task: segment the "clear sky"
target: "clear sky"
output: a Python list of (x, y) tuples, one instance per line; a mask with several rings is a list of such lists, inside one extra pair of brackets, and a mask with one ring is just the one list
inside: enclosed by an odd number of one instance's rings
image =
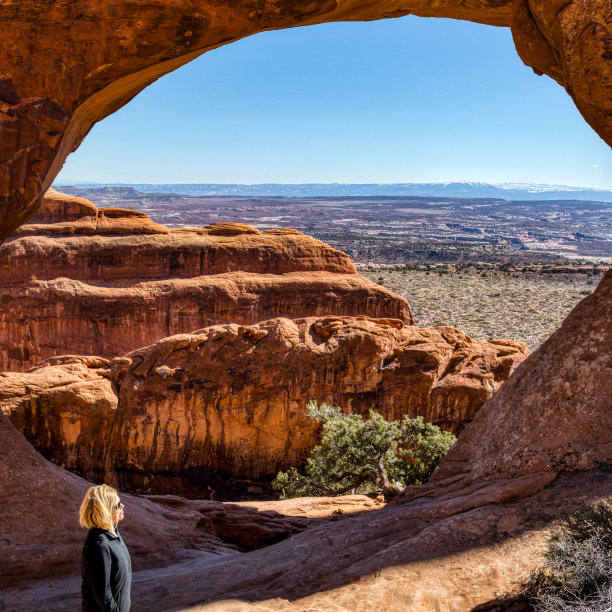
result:
[(287, 183), (328, 182), (351, 183), (472, 181), (548, 183), (612, 189), (612, 152), (582, 119), (566, 92), (548, 77), (538, 77), (518, 59), (509, 30), (444, 19), (424, 19), (411, 16), (374, 22), (329, 24), (259, 34), (210, 52), (149, 87), (124, 108), (95, 126), (79, 149), (71, 155), (55, 183), (77, 181), (139, 183)]

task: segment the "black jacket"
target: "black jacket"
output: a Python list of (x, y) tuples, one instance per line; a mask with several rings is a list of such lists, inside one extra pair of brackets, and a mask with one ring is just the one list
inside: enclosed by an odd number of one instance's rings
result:
[(132, 573), (130, 555), (119, 533), (115, 535), (107, 530), (94, 528), (89, 530), (83, 549), (82, 564), (82, 612), (129, 612), (131, 603), (130, 593)]

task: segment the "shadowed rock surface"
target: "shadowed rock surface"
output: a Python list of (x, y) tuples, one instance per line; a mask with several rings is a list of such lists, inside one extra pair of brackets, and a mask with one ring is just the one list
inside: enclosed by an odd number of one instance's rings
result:
[[(610, 382), (610, 359), (593, 362), (592, 350), (612, 343), (612, 273), (606, 275), (595, 292), (576, 307), (555, 335), (517, 368), (505, 386), (480, 410), (480, 416), (466, 428), (431, 483), (408, 489), (395, 503), (379, 510), (320, 524), (275, 545), (233, 557), (198, 561), (136, 575), (133, 594), (134, 610), (160, 609), (237, 610), (326, 610), (360, 612), (375, 609), (393, 611), (463, 611), (494, 598), (532, 570), (542, 550), (545, 529), (560, 511), (602, 498), (612, 498)], [(42, 581), (0, 593), (7, 607), (26, 600), (33, 610), (43, 606), (59, 611), (73, 609), (78, 603), (78, 581), (68, 578), (55, 582), (50, 595), (48, 585)], [(534, 410), (536, 396), (520, 387), (531, 379), (531, 390), (548, 383), (542, 377), (551, 372), (587, 394), (556, 394), (544, 387), (539, 400), (538, 411)], [(565, 460), (564, 446), (580, 454), (576, 461), (572, 451)], [(219, 602), (194, 608), (195, 604), (214, 600)], [(562, 432), (556, 424), (568, 423)], [(129, 546), (128, 529), (123, 531)]]
[(587, 121), (606, 142), (612, 143), (612, 115), (611, 26), (607, 0), (568, 0), (561, 3), (536, 0), (316, 0), (307, 3), (291, 0), (276, 2), (184, 0), (139, 2), (122, 0), (58, 1), (51, 5), (33, 0), (7, 1), (0, 4), (0, 38), (6, 42), (0, 50), (0, 241), (9, 235), (38, 209), (41, 194), (49, 187), (71, 151), (75, 150), (95, 123), (119, 109), (152, 82), (209, 50), (261, 31), (334, 21), (371, 20), (411, 14), (462, 19), (511, 28), (520, 58), (539, 74), (548, 74), (566, 89)]
[(58, 357), (49, 359), (25, 374), (0, 373), (0, 408), (46, 458), (89, 478), (117, 482), (124, 488), (160, 493), (178, 491), (192, 495), (230, 498), (263, 492), (257, 483), (249, 484), (249, 479), (269, 479), (282, 469), (302, 463), (316, 442), (317, 426), (304, 415), (308, 400), (327, 401), (364, 415), (372, 407), (389, 419), (400, 419), (408, 413), (458, 433), (528, 353), (524, 344), (508, 341), (477, 342), (452, 327), (418, 328), (394, 320), (359, 317), (329, 317), (292, 320), (281, 318), (250, 326), (224, 325), (170, 337), (111, 361), (95, 357)]
[(143, 213), (120, 209), (98, 209), (90, 201), (50, 191), (31, 225), (25, 225), (0, 250), (0, 370), (23, 370), (44, 359), (59, 354), (86, 354), (113, 357), (144, 346), (161, 338), (219, 323), (253, 323), (279, 316), (362, 315), (396, 318), (412, 324), (412, 315), (407, 300), (359, 275), (349, 256), (295, 230), (271, 230), (263, 233), (246, 224), (220, 223), (206, 227), (172, 230), (153, 222)]
[[(0, 590), (24, 580), (78, 572), (80, 567), (80, 555), (86, 531), (78, 527), (78, 510), (85, 491), (92, 484), (42, 458), (0, 412), (0, 507), (2, 511), (0, 526)], [(123, 533), (130, 534), (130, 552), (136, 569), (158, 567), (194, 558), (200, 559), (237, 554), (239, 550), (252, 550), (277, 542), (306, 528), (308, 524), (308, 517), (285, 517), (271, 510), (259, 512), (252, 508), (210, 501), (192, 501), (172, 496), (143, 498), (121, 493), (126, 509), (126, 519), (121, 525)], [(32, 609), (19, 604), (18, 610)], [(0, 593), (0, 609), (3, 600)]]

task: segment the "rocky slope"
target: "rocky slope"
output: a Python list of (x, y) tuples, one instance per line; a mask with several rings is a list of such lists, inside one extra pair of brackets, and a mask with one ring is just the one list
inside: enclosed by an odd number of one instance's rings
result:
[[(3, 510), (0, 531), (0, 591), (25, 579), (79, 571), (80, 553), (85, 532), (78, 527), (78, 509), (86, 489), (92, 484), (44, 460), (0, 412), (0, 506)], [(308, 524), (308, 511), (293, 519), (269, 509), (259, 512), (252, 508), (210, 501), (190, 501), (171, 496), (142, 498), (122, 493), (122, 500), (129, 509), (123, 528), (131, 534), (130, 550), (136, 568), (141, 569), (166, 565), (193, 556), (201, 560), (252, 550), (277, 542), (306, 528)], [(357, 496), (352, 502), (356, 508), (372, 506), (372, 501)], [(324, 508), (317, 513), (319, 505), (315, 503), (309, 510), (314, 515), (325, 517)], [(17, 609), (28, 610), (22, 603)]]
[(396, 320), (342, 317), (291, 319), (279, 318), (251, 326), (228, 325), (208, 327), (193, 333), (173, 336), (109, 362), (97, 357), (58, 357), (47, 360), (26, 374), (0, 373), (0, 407), (44, 456), (89, 478), (117, 482), (124, 488), (158, 492), (181, 491), (195, 495), (224, 497), (261, 492), (255, 482), (249, 489), (249, 479), (270, 478), (280, 470), (302, 462), (316, 441), (316, 426), (304, 416), (307, 400), (328, 401), (364, 415), (372, 407), (391, 420), (416, 415), (458, 433), (526, 355), (526, 346), (512, 341), (477, 342), (451, 327), (419, 329)]
[[(281, 610), (360, 612), (375, 609), (418, 612), (468, 610), (506, 590), (533, 568), (542, 549), (544, 530), (561, 510), (603, 498), (612, 498), (612, 437), (610, 349), (612, 342), (612, 273), (607, 274), (594, 294), (577, 306), (557, 333), (523, 363), (460, 436), (458, 442), (432, 482), (406, 491), (397, 502), (382, 509), (312, 526), (301, 533), (269, 547), (239, 555), (202, 560), (137, 575), (133, 591), (134, 610), (179, 609), (222, 611)], [(41, 581), (0, 592), (0, 600), (7, 608), (25, 603), (32, 609), (70, 610), (78, 604), (78, 579), (67, 578), (50, 583)], [(46, 491), (53, 502), (56, 481), (51, 478), (31, 501), (27, 513), (18, 514), (21, 486), (12, 484), (16, 492), (5, 506), (12, 521), (5, 538), (29, 525), (47, 507)], [(14, 484), (33, 456), (30, 449), (25, 462), (15, 452), (1, 463), (0, 477), (16, 462)], [(20, 551), (22, 560), (33, 560), (39, 544), (30, 538)], [(63, 507), (78, 503), (69, 495), (61, 497)], [(78, 554), (76, 547), (63, 550), (64, 559)], [(62, 542), (66, 527), (59, 527), (54, 542)], [(69, 475), (52, 466), (53, 474)], [(130, 546), (130, 528), (123, 533)], [(218, 602), (192, 607), (214, 599)], [(1, 431), (4, 452), (5, 429)]]
[(409, 324), (413, 318), (406, 300), (362, 277), (347, 255), (294, 230), (271, 230), (263, 233), (245, 224), (216, 224), (203, 228), (172, 230), (153, 222), (143, 213), (118, 209), (97, 209), (91, 202), (50, 191), (32, 224), (24, 226), (0, 250), (0, 370), (23, 370), (50, 356), (71, 353), (112, 357), (149, 344), (163, 337), (219, 323), (235, 322), (249, 324), (279, 316), (360, 315), (397, 318)]

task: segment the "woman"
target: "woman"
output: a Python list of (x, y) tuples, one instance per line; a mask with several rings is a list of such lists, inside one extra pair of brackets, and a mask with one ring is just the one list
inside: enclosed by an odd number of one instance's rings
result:
[(131, 603), (130, 594), (132, 572), (129, 552), (117, 530), (117, 525), (124, 517), (124, 508), (115, 489), (105, 484), (89, 488), (82, 502), (80, 510), (80, 525), (89, 529), (83, 549), (82, 564), (82, 612), (129, 612)]

